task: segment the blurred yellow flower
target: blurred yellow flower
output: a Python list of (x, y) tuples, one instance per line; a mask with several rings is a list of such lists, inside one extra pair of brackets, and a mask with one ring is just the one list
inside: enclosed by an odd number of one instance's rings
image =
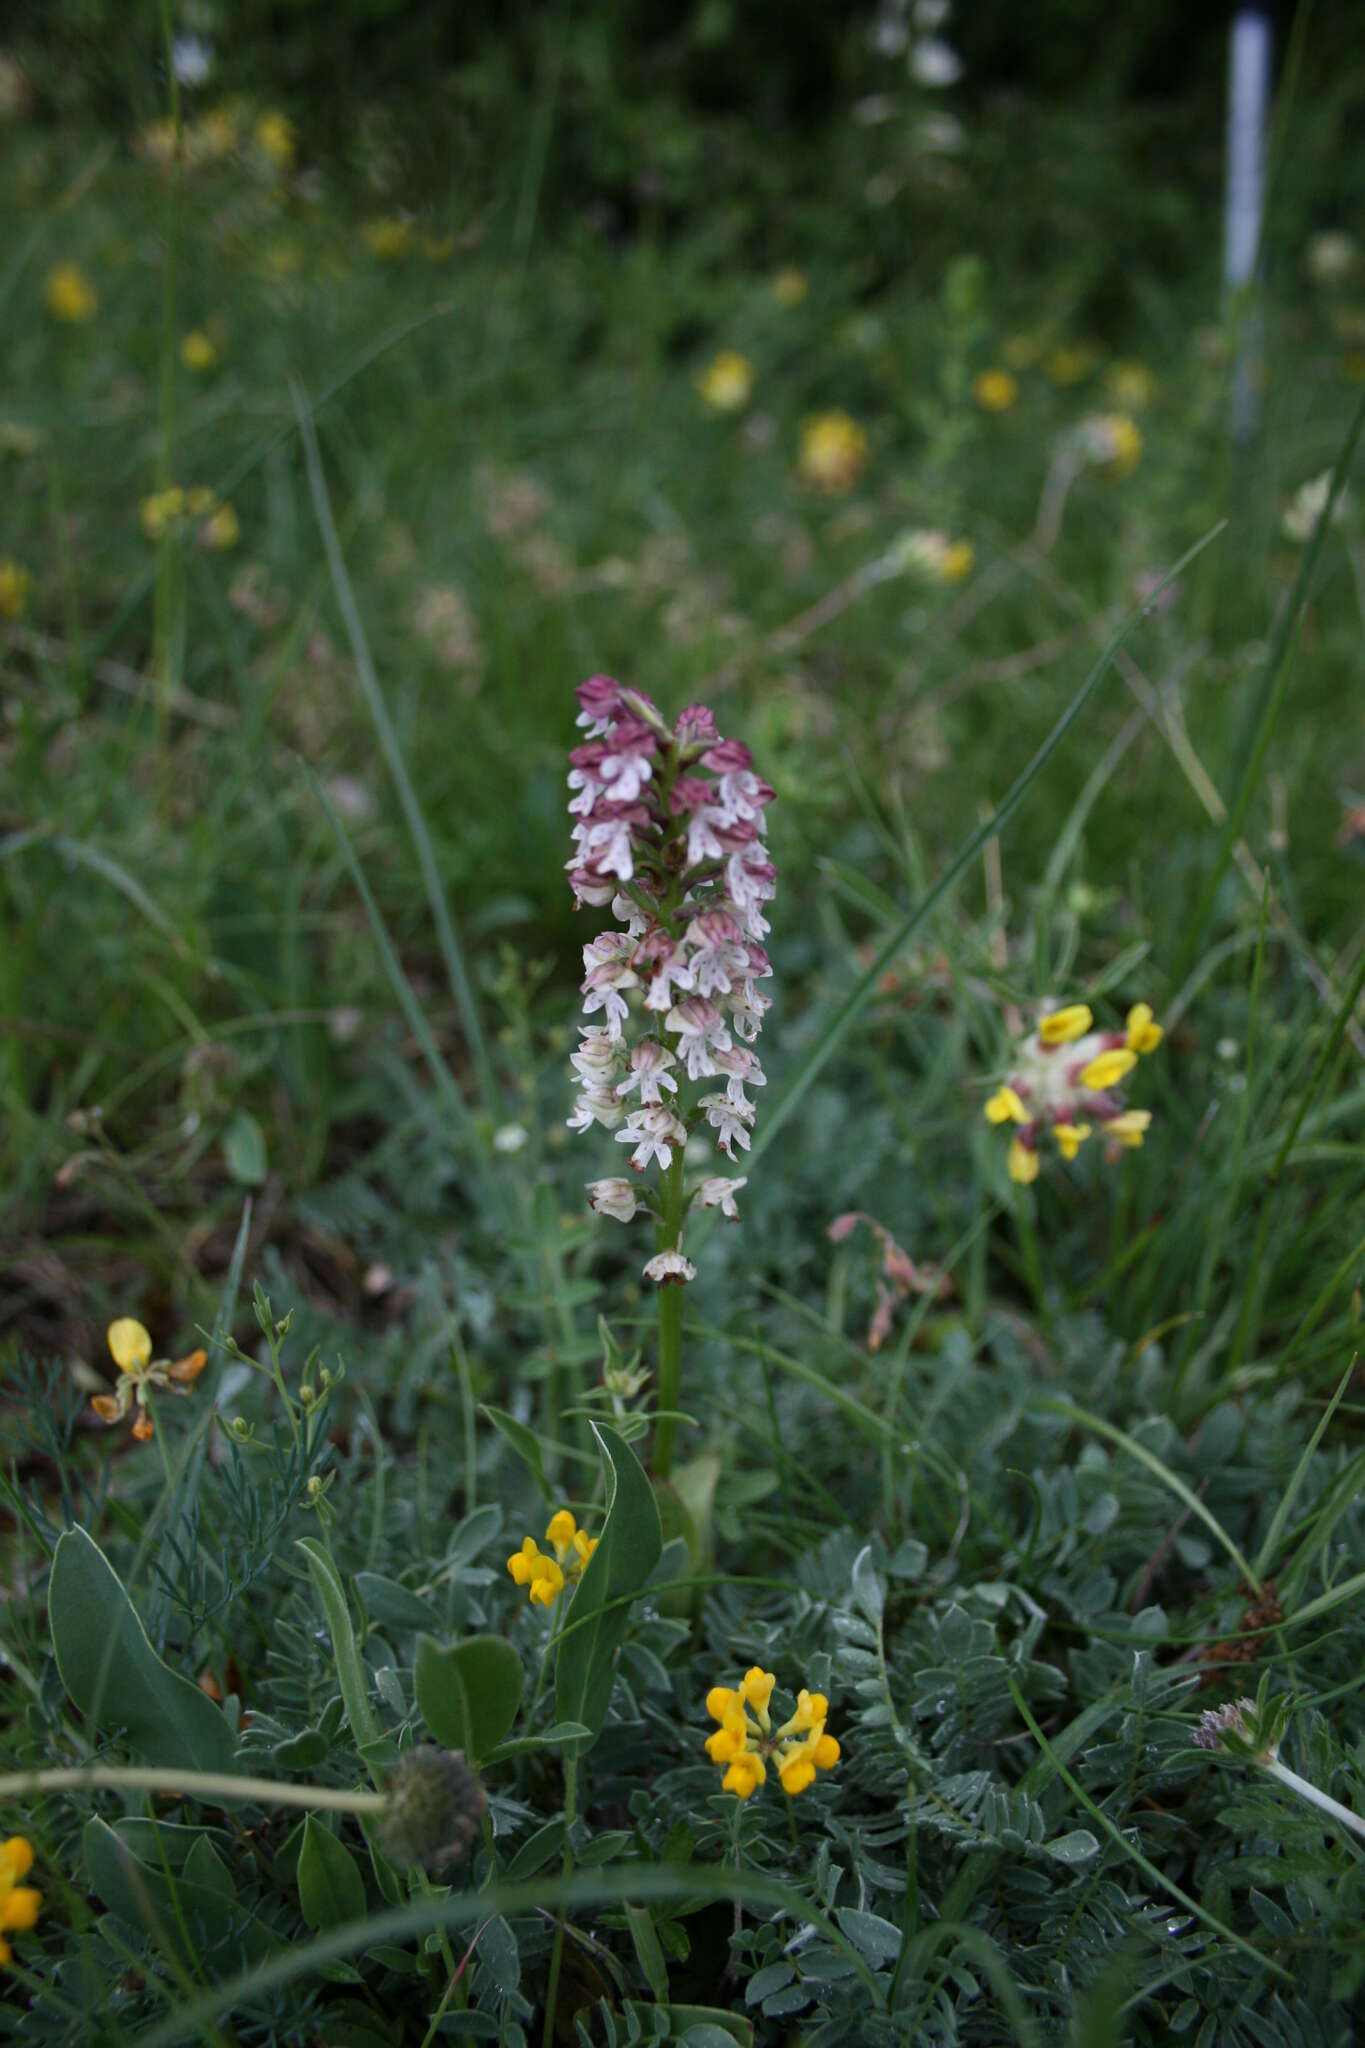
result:
[(1134, 420), (1126, 414), (1116, 413), (1090, 416), (1081, 422), (1077, 432), (1077, 443), (1087, 461), (1106, 468), (1114, 478), (1124, 478), (1135, 468), (1140, 458), (1143, 444), (1141, 431)]
[(209, 161), (216, 161), (231, 154), (237, 147), (238, 135), (236, 119), (227, 107), (207, 110), (191, 130), (191, 153)]
[(25, 1838), (13, 1837), (0, 1844), (0, 1966), (12, 1962), (12, 1950), (4, 1935), (13, 1932), (30, 1930), (35, 1924), (42, 1906), (42, 1896), (36, 1889), (24, 1886), (22, 1880), (28, 1876), (34, 1860), (32, 1845)]
[(1006, 369), (990, 368), (978, 374), (973, 381), (972, 391), (977, 404), (987, 411), (1002, 412), (1013, 406), (1018, 399), (1019, 389), (1016, 378)]
[(273, 243), (264, 251), (263, 263), (266, 274), (279, 279), (296, 275), (302, 266), (302, 254), (296, 243), (285, 240)]
[(26, 610), (31, 581), (30, 570), (10, 558), (0, 558), (0, 618), (18, 620)]
[(144, 533), (149, 540), (159, 541), (174, 522), (183, 516), (185, 509), (185, 492), (181, 486), (172, 486), (142, 498), (139, 505), (139, 518)]
[(188, 332), (183, 338), (180, 351), (181, 359), (185, 367), (195, 372), (205, 372), (213, 367), (217, 358), (217, 352), (211, 339), (204, 330), (196, 329)]
[(808, 418), (802, 425), (798, 472), (801, 481), (812, 488), (832, 494), (841, 493), (852, 487), (866, 466), (869, 451), (866, 434), (845, 410), (836, 409)]
[(942, 530), (916, 529), (903, 534), (890, 552), (890, 559), (898, 570), (921, 573), (949, 586), (962, 581), (971, 573), (975, 557), (973, 544), (967, 539), (952, 541)]
[(1076, 1002), (1040, 1011), (1035, 1028), (1013, 1044), (1009, 1072), (983, 1105), (990, 1124), (1013, 1126), (1008, 1159), (1009, 1178), (1021, 1185), (1031, 1184), (1040, 1174), (1040, 1140), (1049, 1131), (1062, 1159), (1072, 1161), (1098, 1124), (1110, 1141), (1106, 1156), (1117, 1159), (1120, 1149), (1140, 1146), (1151, 1121), (1150, 1111), (1125, 1109), (1120, 1088), (1142, 1055), (1155, 1051), (1165, 1036), (1149, 1004), (1140, 1001), (1128, 1010), (1124, 1031), (1096, 1030), (1090, 1005)]
[(93, 317), (98, 307), (98, 296), (79, 265), (67, 262), (57, 265), (48, 272), (45, 288), (46, 305), (53, 318), (67, 324), (84, 324)]
[(216, 551), (223, 551), (234, 547), (240, 538), (240, 522), (234, 508), (229, 503), (223, 503), (215, 508), (204, 521), (199, 530), (199, 538), (202, 544)]
[(261, 115), (255, 126), (254, 137), (257, 146), (278, 172), (287, 171), (293, 163), (298, 134), (292, 121), (280, 111), (272, 110)]
[(1156, 382), (1150, 370), (1141, 362), (1133, 359), (1126, 359), (1114, 363), (1106, 373), (1105, 384), (1109, 395), (1118, 407), (1127, 412), (1142, 410), (1151, 403), (1156, 393)]
[(412, 246), (413, 232), (411, 222), (397, 216), (374, 218), (363, 224), (360, 231), (362, 239), (372, 255), (382, 261), (392, 261), (406, 255)]
[(797, 267), (790, 266), (780, 269), (773, 277), (771, 283), (771, 293), (778, 305), (786, 309), (791, 309), (803, 303), (808, 294), (808, 281), (804, 272)]
[(696, 380), (697, 389), (705, 405), (714, 411), (729, 412), (741, 410), (747, 405), (754, 386), (754, 369), (748, 359), (735, 350), (725, 350), (718, 353)]
[(1057, 385), (1070, 386), (1079, 383), (1090, 373), (1096, 358), (1096, 351), (1093, 345), (1088, 343), (1062, 344), (1053, 351), (1045, 364), (1047, 374)]
[(425, 234), (421, 237), (420, 245), (423, 256), (430, 262), (435, 263), (445, 262), (452, 254), (455, 246), (453, 234), (448, 233), (440, 238)]

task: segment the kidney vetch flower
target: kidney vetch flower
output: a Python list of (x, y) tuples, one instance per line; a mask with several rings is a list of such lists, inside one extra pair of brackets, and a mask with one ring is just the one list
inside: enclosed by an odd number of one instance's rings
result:
[(0, 1967), (12, 1962), (12, 1949), (5, 1937), (8, 1933), (31, 1930), (36, 1923), (42, 1904), (41, 1892), (23, 1884), (31, 1869), (35, 1853), (29, 1841), (21, 1837), (12, 1837), (0, 1844)]
[(1120, 1086), (1144, 1055), (1155, 1050), (1165, 1035), (1146, 1002), (1130, 1008), (1123, 1031), (1094, 1031), (1090, 1006), (1079, 1003), (1044, 1008), (1033, 1031), (1016, 1043), (1009, 1073), (984, 1106), (990, 1123), (1015, 1125), (1008, 1161), (1010, 1177), (1021, 1184), (1031, 1183), (1039, 1174), (1039, 1135), (1049, 1131), (1062, 1157), (1070, 1161), (1097, 1127), (1110, 1142), (1110, 1155), (1141, 1146), (1152, 1118), (1149, 1110), (1125, 1108)]

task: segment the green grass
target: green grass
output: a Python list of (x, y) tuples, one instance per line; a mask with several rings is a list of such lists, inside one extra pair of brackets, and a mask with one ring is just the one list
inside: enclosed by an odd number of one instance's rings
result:
[[(170, 176), (121, 145), (20, 125), (0, 176), (25, 232), (0, 271), (0, 554), (32, 572), (24, 616), (0, 624), (5, 700), (0, 981), (8, 1769), (167, 1764), (195, 1735), (165, 1668), (222, 1698), (243, 1771), (292, 1782), (293, 1805), (90, 1785), (9, 1796), (2, 1829), (34, 1840), (44, 1916), (15, 1940), (0, 2022), (27, 2040), (429, 2043), (439, 2038), (824, 2042), (1348, 2041), (1362, 1976), (1359, 1843), (1255, 1767), (1191, 1747), (1196, 1714), (1246, 1691), (1292, 1706), (1285, 1761), (1358, 1811), (1362, 1776), (1361, 1081), (1361, 532), (1354, 498), (1305, 550), (1279, 524), (1300, 483), (1355, 456), (1358, 284), (1305, 285), (1302, 239), (1327, 202), (1286, 163), (1271, 224), (1264, 433), (1235, 458), (1223, 437), (1227, 333), (1209, 330), (1216, 226), (1192, 189), (1077, 185), (1086, 118), (1005, 109), (952, 169), (916, 161), (887, 206), (866, 199), (892, 131), (843, 126), (829, 137), (830, 182), (782, 213), (779, 170), (615, 241), (556, 201), (553, 74), (542, 116), (488, 204), (427, 209), (407, 255), (374, 257), (354, 193), (305, 197), (249, 155)], [(613, 1171), (610, 1139), (566, 1133), (583, 917), (570, 913), (563, 775), (578, 679), (604, 670), (671, 710), (704, 698), (774, 784), (775, 1000), (741, 1224), (690, 1235), (679, 1458), (649, 1588), (650, 1489), (630, 1508), (590, 1420), (647, 1449), (651, 1388), (602, 1381), (656, 1342), (637, 1240), (586, 1212), (582, 1181)], [(1153, 1130), (1113, 1165), (1093, 1145), (1019, 1190), (981, 1106), (1033, 1004), (1085, 998), (1106, 1025), (1145, 998), (1168, 1028), (1133, 1087)], [(427, 1876), (354, 1809), (298, 1822), (299, 1788), (363, 1791), (451, 1711), (423, 1693), (419, 1638), (511, 1642), (524, 1675), (507, 1754), (470, 1734), (490, 1803), (461, 1862)], [(790, 1808), (774, 1782), (741, 1807), (704, 1756), (706, 1692), (757, 1663), (829, 1697), (842, 1760)], [(625, 1616), (611, 1708), (577, 1764), (543, 1614), (514, 1589), (504, 1559), (566, 1499), (616, 1560), (568, 1611), (608, 1647)], [(46, 1606), (57, 1538), (76, 1524), (117, 1569), (161, 1670), (116, 1661), (91, 1694), (55, 1652)], [(141, 1318), (160, 1357), (212, 1348), (190, 1400), (159, 1399), (155, 1445), (104, 1429), (87, 1405), (114, 1316)], [(1084, 471), (1057, 493), (1059, 438), (1100, 410), (1113, 361), (1139, 357), (1156, 381), (1131, 475)], [(868, 432), (868, 468), (847, 495), (818, 498), (796, 476), (802, 420), (840, 405)], [(210, 486), (241, 521), (234, 549), (143, 535), (138, 504), (166, 480)], [(982, 414), (970, 381), (1017, 337), (1097, 346), (1078, 387), (1022, 367), (1017, 406)], [(945, 1281), (899, 1303), (885, 1344), (869, 1351), (879, 1252), (828, 1227), (856, 1208)], [(972, 540), (965, 583), (866, 572), (918, 525)], [(746, 414), (705, 413), (694, 378), (721, 346), (755, 365)], [(42, 295), (55, 262), (79, 261), (100, 297), (88, 325), (55, 324)], [(164, 344), (164, 331), (214, 335), (215, 367), (189, 373)], [(774, 300), (777, 259), (808, 271), (802, 305)], [(141, 1684), (167, 1720), (165, 1753), (131, 1705)], [(1135, 119), (1122, 160), (1150, 172), (1154, 134)], [(54, 1630), (109, 1627), (57, 1594)], [(1137, 612), (1177, 563), (1173, 601)]]

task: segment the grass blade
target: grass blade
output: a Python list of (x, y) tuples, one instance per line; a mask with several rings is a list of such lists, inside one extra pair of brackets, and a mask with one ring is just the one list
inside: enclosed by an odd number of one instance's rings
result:
[(295, 383), (293, 390), (311, 494), (338, 605), (348, 636), (363, 695), (400, 802), (417, 857), (442, 956), (459, 1010), (485, 1107), (493, 1113), (501, 1099), (464, 958), (439, 875), (433, 844), (404, 760), (376, 672), (338, 538), (311, 413), (303, 390)]

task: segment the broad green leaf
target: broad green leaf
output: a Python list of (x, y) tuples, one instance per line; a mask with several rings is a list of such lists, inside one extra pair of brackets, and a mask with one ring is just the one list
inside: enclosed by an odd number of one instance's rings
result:
[(667, 2003), (669, 1990), (666, 1963), (649, 1908), (625, 1903), (625, 1913), (638, 1961), (656, 2000), (661, 2004)]
[(94, 1729), (123, 1728), (130, 1749), (153, 1763), (222, 1774), (237, 1771), (233, 1731), (221, 1712), (194, 1683), (170, 1669), (156, 1654), (120, 1580), (86, 1531), (73, 1527), (58, 1540), (49, 1583), (49, 1617), (58, 1670), (69, 1697)]
[(233, 1961), (259, 1962), (279, 1950), (281, 1944), (272, 1931), (221, 1888), (220, 1865), (205, 1839), (201, 1847), (216, 1867), (212, 1885), (194, 1878), (188, 1857), (183, 1872), (170, 1876), (153, 1864), (141, 1862), (116, 1829), (94, 1816), (83, 1829), (82, 1850), (90, 1887), (104, 1906), (133, 1928), (144, 1929), (178, 1956), (182, 1967), (202, 1973), (204, 1954), (230, 1945)]
[(609, 1706), (616, 1656), (627, 1626), (631, 1601), (648, 1579), (661, 1555), (662, 1535), (658, 1508), (649, 1482), (630, 1447), (607, 1424), (591, 1424), (602, 1457), (607, 1511), (600, 1538), (575, 1592), (566, 1620), (562, 1624), (555, 1676), (557, 1707), (561, 1720), (579, 1720), (590, 1729), (593, 1740), (600, 1733)]
[(362, 1916), (366, 1909), (364, 1882), (348, 1848), (311, 1813), (305, 1819), (297, 1866), (297, 1880), (301, 1912), (306, 1923), (314, 1932), (324, 1932)]
[[(669, 2008), (669, 2015), (675, 2029), (681, 2027), (685, 2030), (680, 2037), (680, 2042), (690, 2044), (690, 2048), (706, 2048), (705, 2034), (698, 2034), (704, 2029), (716, 2030), (727, 2045), (738, 2043), (744, 2048), (750, 2048), (754, 2038), (752, 2022), (744, 2016), (705, 2006), (671, 2004)], [(713, 2041), (712, 2048), (718, 2048)]]
[(331, 1636), (339, 1684), (351, 1730), (363, 1756), (368, 1745), (382, 1743), (382, 1731), (370, 1702), (368, 1676), (359, 1653), (342, 1582), (328, 1551), (314, 1538), (297, 1539), (297, 1547), (304, 1552)]
[(227, 1125), (223, 1135), (224, 1160), (229, 1173), (238, 1184), (248, 1187), (260, 1187), (266, 1179), (268, 1167), (266, 1141), (260, 1124), (249, 1112), (239, 1110)]
[(551, 1504), (551, 1490), (544, 1470), (543, 1459), (539, 1440), (530, 1429), (501, 1408), (488, 1404), (481, 1404), (480, 1412), (488, 1419), (526, 1465), (537, 1485), (546, 1504)]
[(431, 1606), (398, 1582), (380, 1574), (366, 1571), (356, 1574), (355, 1589), (368, 1615), (381, 1627), (405, 1630), (429, 1628), (437, 1618)]
[(504, 1738), (516, 1718), (525, 1682), (521, 1658), (511, 1644), (493, 1635), (470, 1636), (444, 1649), (430, 1635), (418, 1638), (414, 1674), (417, 1705), (431, 1733), (445, 1748), (462, 1751), (473, 1763), (483, 1760)]

